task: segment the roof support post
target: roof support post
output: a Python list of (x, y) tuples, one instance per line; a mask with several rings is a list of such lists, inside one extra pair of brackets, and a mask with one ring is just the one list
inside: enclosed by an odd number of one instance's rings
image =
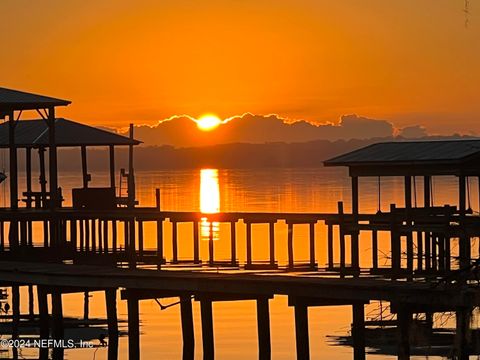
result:
[(460, 215), (464, 215), (466, 210), (466, 177), (463, 175), (459, 175), (458, 179), (459, 179), (458, 185), (459, 187), (459, 209)]
[(87, 156), (86, 146), (82, 144), (81, 149), (81, 154), (82, 168), (82, 172), (83, 188), (88, 188), (89, 177), (88, 173)]
[(50, 246), (59, 246), (59, 237), (58, 220), (55, 213), (59, 201), (58, 197), (57, 156), (57, 152), (55, 128), (55, 108), (51, 106), (48, 110), (48, 116), (47, 121), (49, 132), (49, 160), (50, 198), (50, 203), (49, 205), (51, 213), (50, 222)]
[(28, 194), (27, 197), (26, 206), (27, 208), (31, 208), (32, 198), (30, 192), (31, 194), (32, 188), (32, 183), (31, 162), (31, 152), (32, 148), (30, 147), (26, 147), (25, 149), (26, 163), (25, 161), (26, 171), (26, 190)]
[(426, 208), (430, 207), (431, 199), (430, 200), (431, 190), (431, 185), (430, 187), (431, 180), (431, 176), (425, 176), (423, 177), (424, 181), (424, 207)]
[(109, 152), (110, 172), (110, 187), (115, 190), (115, 154), (114, 145), (109, 145)]
[[(14, 118), (14, 110), (9, 115), (9, 149), (10, 191), (10, 206), (12, 210), (18, 209), (18, 180), (17, 157), (17, 148), (15, 142), (15, 130), (16, 122)], [(10, 247), (17, 247), (19, 242), (18, 225), (18, 221), (13, 219), (10, 223), (9, 237)]]
[(133, 149), (134, 131), (133, 124), (130, 124), (129, 130), (129, 134), (130, 138), (132, 141), (129, 145), (129, 161), (128, 184), (128, 206), (133, 208), (135, 205), (135, 191), (134, 168), (134, 164)]
[(359, 211), (359, 195), (358, 182), (358, 178), (357, 176), (353, 176), (351, 177), (352, 197), (352, 214), (357, 215), (358, 215)]
[(354, 225), (355, 227), (351, 235), (351, 265), (353, 270), (359, 270), (360, 266), (359, 261), (359, 231), (356, 227), (358, 221), (357, 216), (359, 213), (359, 195), (358, 176), (351, 176), (352, 192), (352, 210)]
[(10, 205), (11, 209), (18, 209), (18, 180), (17, 157), (17, 148), (15, 142), (15, 127), (16, 123), (14, 117), (14, 112), (12, 111), (9, 115), (9, 152), (10, 188)]
[(47, 120), (49, 131), (49, 166), (50, 188), (50, 208), (54, 211), (58, 204), (58, 196), (57, 192), (58, 188), (57, 150), (56, 142), (55, 121), (55, 108), (50, 106), (48, 113), (48, 120)]
[[(470, 265), (471, 252), (470, 243), (470, 239), (466, 233), (460, 234), (459, 243), (459, 249), (460, 267), (464, 268)], [(459, 206), (460, 222), (460, 226), (463, 226), (466, 209), (466, 179), (465, 175), (459, 175)]]
[[(405, 199), (405, 204), (407, 220), (407, 225), (411, 225), (412, 221), (411, 220), (412, 198), (412, 176), (408, 175), (404, 177)], [(408, 231), (406, 235), (407, 239), (406, 243), (407, 247), (407, 268), (409, 271), (413, 271), (413, 256), (414, 258), (413, 249), (413, 235), (412, 231)]]
[(404, 187), (405, 203), (405, 207), (407, 210), (407, 211), (411, 209), (412, 207), (412, 177), (408, 175), (404, 177)]
[(38, 150), (39, 158), (39, 172), (40, 170), (39, 180), (41, 191), (42, 196), (41, 201), (42, 207), (46, 207), (46, 185), (47, 181), (46, 180), (45, 159), (45, 148), (41, 146)]

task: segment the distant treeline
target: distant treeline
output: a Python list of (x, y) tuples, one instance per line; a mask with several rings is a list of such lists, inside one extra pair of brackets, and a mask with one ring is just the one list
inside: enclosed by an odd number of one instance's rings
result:
[[(381, 141), (403, 141), (404, 139), (398, 138), (378, 138), (366, 140), (342, 140), (332, 141), (322, 140), (299, 143), (273, 143), (257, 144), (237, 143), (200, 147), (176, 148), (169, 146), (140, 146), (135, 148), (135, 170), (187, 169), (208, 167), (219, 168), (227, 168), (304, 167), (320, 167), (325, 159)], [(69, 171), (81, 171), (80, 149), (61, 149), (58, 156), (60, 170)], [(108, 150), (101, 148), (89, 148), (88, 153), (88, 171), (97, 171), (108, 170)], [(128, 149), (120, 147), (116, 151), (116, 168), (127, 167)], [(24, 170), (24, 160), (23, 151), (19, 151), (19, 172)], [(33, 161), (34, 170), (38, 168), (38, 161)], [(427, 139), (439, 139), (439, 137), (430, 137)], [(459, 136), (447, 138), (464, 138)], [(8, 159), (8, 155), (6, 154), (2, 157)], [(6, 168), (8, 172), (8, 165), (4, 164)]]

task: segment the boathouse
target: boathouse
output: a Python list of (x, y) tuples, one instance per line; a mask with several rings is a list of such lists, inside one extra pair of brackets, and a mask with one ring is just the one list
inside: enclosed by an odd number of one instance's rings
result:
[[(458, 237), (460, 241), (460, 266), (469, 266), (471, 259), (470, 251), (471, 245), (471, 238), (479, 235), (477, 216), (473, 216), (471, 208), (467, 208), (467, 193), (470, 197), (469, 177), (480, 178), (480, 140), (476, 139), (463, 140), (403, 141), (377, 143), (324, 161), (325, 166), (347, 166), (351, 180), (353, 226), (352, 237), (352, 267), (358, 266), (358, 233), (361, 227), (358, 223), (360, 194), (359, 189), (359, 177), (378, 177), (378, 196), (381, 197), (381, 177), (395, 176), (404, 178), (404, 208), (400, 208), (393, 204), (383, 218), (390, 224), (410, 225), (410, 229), (401, 233), (396, 231), (390, 226), (392, 234), (392, 267), (400, 269), (400, 235), (406, 235), (407, 263), (409, 269), (413, 269), (413, 245), (412, 238), (416, 225), (417, 239), (417, 257), (420, 271), (422, 267), (422, 257), (426, 256), (429, 263), (425, 264), (427, 269), (431, 268), (431, 250), (436, 257), (437, 247), (443, 258), (440, 262), (448, 271), (451, 259), (445, 260), (445, 256), (450, 257), (450, 238)], [(458, 203), (454, 206), (435, 206), (432, 202), (433, 197), (432, 180), (433, 176), (456, 176), (458, 180)], [(417, 198), (416, 176), (423, 179), (423, 206), (412, 205), (412, 186), (414, 198)], [(376, 231), (382, 224), (371, 220), (370, 227), (373, 232), (373, 249), (376, 250)], [(426, 231), (429, 225), (435, 229), (434, 240), (431, 244), (432, 231)], [(459, 224), (453, 229), (451, 223)], [(423, 249), (427, 250), (428, 254), (423, 254)], [(425, 243), (421, 242), (424, 237)]]

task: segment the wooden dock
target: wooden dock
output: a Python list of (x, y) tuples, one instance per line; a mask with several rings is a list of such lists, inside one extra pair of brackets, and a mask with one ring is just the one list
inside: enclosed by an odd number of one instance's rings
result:
[[(206, 270), (161, 270), (109, 268), (87, 265), (47, 264), (43, 263), (0, 261), (0, 277), (5, 285), (18, 287), (35, 284), (38, 288), (40, 305), (41, 294), (52, 293), (53, 334), (61, 338), (61, 293), (93, 291), (105, 291), (110, 316), (109, 329), (112, 333), (118, 332), (118, 327), (111, 321), (116, 320), (115, 300), (115, 289), (123, 289), (122, 298), (128, 301), (130, 358), (140, 358), (138, 325), (139, 327), (138, 300), (168, 297), (179, 297), (182, 304), (182, 322), (185, 347), (184, 353), (193, 355), (192, 348), (193, 324), (190, 301), (192, 297), (201, 303), (205, 358), (213, 358), (214, 351), (211, 303), (215, 301), (257, 300), (257, 311), (261, 359), (270, 358), (270, 338), (268, 300), (277, 295), (289, 296), (289, 305), (295, 308), (298, 359), (307, 359), (309, 354), (308, 335), (308, 316), (306, 310), (309, 306), (343, 305), (352, 307), (353, 314), (355, 359), (365, 358), (364, 337), (364, 305), (374, 300), (382, 300), (395, 304), (399, 314), (406, 314), (407, 319), (414, 311), (442, 309), (467, 309), (480, 305), (480, 294), (475, 286), (460, 286), (447, 282), (432, 283), (425, 281), (411, 282), (388, 280), (382, 277), (363, 277), (337, 278), (319, 273), (298, 273), (294, 274), (277, 271), (226, 271), (213, 272)], [(399, 322), (400, 333), (408, 332), (408, 319), (405, 323)], [(403, 352), (408, 353), (408, 343)]]
[[(8, 119), (0, 127), (4, 135), (0, 147), (9, 148), (10, 207), (0, 209), (0, 282), (11, 288), (12, 318), (12, 338), (17, 339), (20, 314), (20, 286), (29, 286), (29, 315), (38, 317), (40, 339), (64, 339), (62, 293), (78, 292), (85, 294), (85, 313), (88, 314), (88, 291), (104, 291), (107, 310), (109, 339), (108, 359), (118, 359), (117, 289), (128, 303), (129, 359), (140, 359), (138, 302), (143, 299), (179, 297), (182, 319), (183, 359), (193, 359), (194, 339), (191, 298), (200, 302), (204, 360), (214, 360), (214, 345), (212, 301), (253, 300), (257, 302), (257, 325), (260, 359), (271, 359), (269, 298), (285, 294), (294, 308), (297, 360), (309, 360), (308, 311), (309, 306), (343, 305), (352, 307), (352, 341), (354, 359), (365, 360), (365, 304), (373, 300), (389, 301), (396, 317), (399, 360), (410, 358), (410, 326), (413, 313), (423, 313), (428, 319), (435, 311), (454, 311), (456, 315), (455, 353), (458, 359), (468, 359), (470, 323), (472, 308), (480, 305), (478, 283), (480, 250), (473, 239), (480, 237), (480, 218), (470, 207), (470, 177), (480, 178), (480, 140), (456, 141), (380, 143), (326, 161), (325, 166), (348, 166), (351, 179), (351, 204), (349, 212), (340, 201), (336, 213), (288, 213), (238, 212), (207, 214), (196, 212), (172, 212), (161, 209), (160, 190), (156, 190), (155, 207), (139, 207), (136, 199), (133, 148), (141, 143), (133, 138), (133, 124), (127, 137), (55, 117), (56, 107), (69, 105), (69, 101), (0, 87), (0, 117)], [(77, 147), (80, 151), (83, 187), (72, 191), (72, 207), (64, 207), (62, 191), (58, 186), (57, 147)], [(87, 150), (88, 146), (109, 146), (109, 187), (89, 188), (91, 176), (88, 172)], [(388, 209), (381, 209), (381, 176), (401, 176), (404, 180), (404, 207), (392, 203)], [(434, 204), (433, 176), (456, 176), (458, 180), (458, 202), (454, 205)], [(360, 177), (378, 176), (378, 212), (373, 214), (360, 213)], [(230, 224), (230, 257), (226, 260), (216, 257), (213, 224)], [(256, 242), (251, 229), (258, 224), (268, 226), (268, 257), (254, 258)], [(308, 226), (308, 261), (299, 260), (294, 251), (298, 226)], [(128, 146), (128, 170), (121, 169), (119, 190), (116, 185), (114, 148), (119, 146)], [(181, 259), (179, 255), (187, 244), (179, 239), (179, 225), (191, 223), (192, 259)], [(19, 199), (18, 169), (18, 151), (25, 148), (26, 190)], [(371, 267), (365, 269), (360, 260), (360, 234), (369, 234)], [(389, 244), (387, 265), (380, 265), (380, 233), (386, 233)], [(38, 150), (39, 191), (35, 191), (32, 180), (32, 150)], [(200, 227), (207, 223), (208, 254), (200, 253)], [(245, 226), (245, 258), (239, 259), (239, 223)], [(145, 227), (148, 222), (155, 226), (154, 245), (146, 248)], [(286, 228), (286, 250), (276, 241), (276, 232), (280, 226)], [(21, 122), (22, 112), (29, 110), (36, 111), (42, 119)], [(423, 177), (423, 204), (417, 204), (417, 177)], [(315, 228), (325, 226), (326, 241), (321, 242)], [(317, 256), (320, 245), (326, 255), (326, 264), (319, 263)], [(37, 294), (38, 314), (33, 314), (34, 286)], [(53, 358), (63, 359), (63, 349), (54, 349)], [(172, 236), (166, 239), (164, 228), (169, 222)], [(40, 349), (40, 359), (48, 359), (48, 349)], [(288, 254), (283, 264), (278, 257), (279, 251)], [(127, 194), (123, 194), (121, 183), (125, 178)], [(167, 241), (171, 243), (171, 253), (165, 251)], [(49, 314), (48, 294), (52, 300)], [(48, 149), (48, 173), (45, 159)]]

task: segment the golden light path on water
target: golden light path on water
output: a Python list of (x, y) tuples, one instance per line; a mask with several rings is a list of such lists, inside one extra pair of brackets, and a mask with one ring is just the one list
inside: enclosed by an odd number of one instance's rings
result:
[[(212, 214), (220, 212), (220, 192), (218, 176), (218, 169), (202, 169), (200, 173), (200, 211), (205, 214)], [(209, 222), (207, 217), (202, 217), (200, 228), (201, 240), (208, 240), (212, 236), (214, 240), (218, 240), (219, 236), (219, 222)]]

